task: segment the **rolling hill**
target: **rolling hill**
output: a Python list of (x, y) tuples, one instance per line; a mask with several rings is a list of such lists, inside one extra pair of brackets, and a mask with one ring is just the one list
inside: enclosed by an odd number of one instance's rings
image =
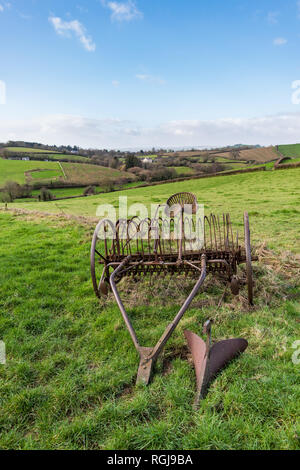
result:
[(20, 184), (29, 183), (42, 183), (46, 184), (52, 181), (59, 181), (85, 186), (92, 184), (100, 184), (105, 180), (116, 180), (123, 178), (132, 179), (133, 175), (129, 173), (97, 165), (73, 163), (61, 163), (57, 162), (10, 160), (0, 158), (0, 187), (4, 185), (6, 181), (14, 181)]

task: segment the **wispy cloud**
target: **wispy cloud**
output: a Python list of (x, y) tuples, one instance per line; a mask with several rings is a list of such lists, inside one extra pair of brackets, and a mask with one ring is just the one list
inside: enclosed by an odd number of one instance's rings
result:
[(278, 22), (278, 18), (280, 14), (278, 11), (269, 11), (267, 17), (267, 21), (272, 24), (277, 24)]
[(113, 80), (112, 83), (112, 84), (114, 87), (118, 87), (120, 84), (121, 83), (117, 80)]
[(32, 120), (16, 120), (0, 119), (0, 141), (17, 140), (38, 141), (51, 144), (74, 144), (86, 147), (125, 148), (133, 147), (142, 148), (157, 146), (161, 147), (204, 146), (221, 146), (235, 144), (241, 142), (249, 144), (274, 145), (281, 143), (293, 143), (299, 140), (300, 118), (300, 113), (285, 114), (246, 119), (246, 118), (234, 119), (230, 118), (214, 120), (187, 120), (169, 121), (155, 127), (143, 127), (138, 123), (117, 119), (91, 119), (80, 116), (68, 115), (55, 115), (45, 116)]
[(53, 17), (49, 17), (49, 21), (55, 29), (56, 33), (60, 35), (70, 37), (73, 33), (77, 37), (85, 49), (90, 52), (94, 52), (96, 49), (96, 45), (93, 41), (91, 37), (86, 34), (86, 30), (84, 26), (77, 20), (69, 21), (64, 21), (59, 17), (55, 17), (51, 16)]
[(159, 77), (147, 74), (137, 74), (136, 77), (138, 79), (145, 82), (150, 83), (162, 85), (163, 85), (167, 82), (165, 80)]
[(4, 10), (9, 9), (11, 7), (11, 3), (7, 2), (2, 2), (0, 5), (0, 12), (4, 12)]
[(105, 0), (101, 0), (104, 7), (110, 9), (111, 13), (111, 19), (114, 21), (120, 21), (118, 22), (126, 21), (130, 21), (136, 19), (140, 19), (143, 17), (143, 13), (138, 9), (135, 2), (131, 0), (129, 0), (126, 2), (121, 2)]
[(273, 40), (273, 44), (276, 46), (281, 46), (287, 44), (288, 40), (286, 38), (278, 37)]

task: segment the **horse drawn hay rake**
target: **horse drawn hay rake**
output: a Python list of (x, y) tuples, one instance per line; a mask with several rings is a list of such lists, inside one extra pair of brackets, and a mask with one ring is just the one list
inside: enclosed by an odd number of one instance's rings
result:
[[(97, 297), (106, 296), (111, 289), (140, 358), (137, 382), (149, 383), (153, 366), (161, 352), (205, 280), (207, 274), (217, 275), (230, 284), (233, 294), (238, 294), (241, 281), (237, 276), (237, 266), (246, 262), (246, 280), (249, 304), (253, 304), (253, 288), (249, 223), (248, 214), (244, 213), (244, 245), (240, 244), (238, 234), (234, 237), (230, 216), (225, 213), (221, 218), (212, 214), (208, 216), (200, 215), (196, 197), (190, 193), (179, 193), (170, 197), (166, 204), (158, 206), (155, 217), (143, 219), (136, 217), (127, 220), (121, 219), (114, 223), (108, 219), (102, 219), (95, 229), (91, 249), (91, 273), (94, 290)], [(136, 334), (118, 291), (118, 284), (126, 275), (137, 279), (144, 276), (160, 276), (168, 274), (173, 275), (183, 274), (196, 279), (194, 287), (173, 320), (167, 327), (155, 347), (144, 347), (140, 345)]]

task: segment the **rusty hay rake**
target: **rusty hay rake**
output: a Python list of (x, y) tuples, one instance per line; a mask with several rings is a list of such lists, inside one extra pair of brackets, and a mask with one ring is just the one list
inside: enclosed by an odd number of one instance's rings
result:
[[(251, 253), (249, 221), (248, 214), (244, 213), (244, 244), (240, 243), (238, 233), (234, 235), (229, 214), (225, 214), (220, 217), (212, 214), (208, 216), (199, 216), (196, 197), (190, 193), (179, 193), (170, 197), (167, 203), (159, 206), (155, 217), (143, 219), (136, 217), (126, 220), (121, 219), (114, 223), (108, 219), (102, 219), (95, 229), (91, 249), (91, 273), (94, 290), (97, 297), (106, 296), (111, 289), (135, 347), (140, 357), (137, 382), (149, 383), (154, 364), (172, 334), (205, 280), (207, 274), (221, 277), (225, 283), (229, 283), (233, 294), (238, 295), (241, 282), (247, 282), (248, 304), (253, 305), (253, 287)], [(196, 279), (194, 287), (173, 320), (167, 327), (155, 347), (144, 347), (140, 345), (135, 331), (120, 296), (118, 284), (124, 277), (131, 276), (136, 279), (146, 276), (163, 276), (168, 274), (173, 276), (182, 274)], [(237, 276), (237, 266), (246, 263), (246, 280), (242, 281)]]

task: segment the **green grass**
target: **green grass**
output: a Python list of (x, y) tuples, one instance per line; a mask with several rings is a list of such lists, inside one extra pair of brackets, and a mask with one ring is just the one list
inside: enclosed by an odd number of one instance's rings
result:
[[(27, 180), (34, 180), (34, 182), (49, 180), (59, 177), (64, 177), (58, 162), (10, 160), (0, 158), (0, 187), (5, 184), (6, 181), (14, 181), (21, 184), (27, 182), (25, 173), (29, 171)], [(123, 177), (132, 178), (130, 173), (101, 166), (79, 163), (70, 163), (62, 162), (61, 164), (66, 174), (67, 181), (81, 185), (85, 187), (96, 182), (101, 186), (101, 182), (108, 179), (113, 180), (119, 179)], [(31, 171), (36, 169), (49, 171), (31, 172)]]
[[(18, 215), (0, 210), (0, 339), (6, 342), (7, 365), (0, 365), (0, 449), (240, 449), (300, 449), (300, 410), (299, 367), (292, 362), (293, 344), (299, 337), (300, 291), (299, 243), (300, 169), (228, 176), (163, 185), (121, 192), (129, 197), (129, 202), (162, 202), (172, 193), (183, 190), (194, 191), (208, 212), (230, 211), (235, 226), (242, 232), (242, 212), (249, 209), (252, 239), (255, 245), (267, 247), (259, 263), (254, 263), (255, 287), (255, 308), (249, 312), (243, 300), (247, 293), (242, 289), (240, 299), (229, 294), (219, 310), (215, 306), (223, 291), (221, 284), (212, 278), (208, 278), (202, 291), (186, 314), (157, 364), (153, 382), (147, 387), (135, 387), (138, 358), (111, 294), (106, 301), (97, 301), (92, 291), (89, 267), (89, 252), (94, 223), (67, 220), (62, 216)], [(192, 285), (188, 280), (182, 279), (170, 284), (168, 279), (161, 279), (152, 285), (145, 279), (138, 282), (123, 280), (120, 287), (139, 337), (144, 347), (153, 345), (177, 311)], [(200, 334), (202, 323), (208, 318), (214, 318), (213, 337), (219, 340), (230, 337), (246, 337), (249, 343), (247, 351), (216, 378), (198, 412), (191, 408), (195, 390), (195, 376), (191, 364), (187, 361), (183, 331), (186, 327)], [(110, 193), (88, 198), (52, 203), (16, 204), (12, 207), (71, 213), (94, 215), (97, 203), (117, 204), (119, 193)], [(198, 306), (201, 300), (213, 301), (205, 307)]]
[(24, 153), (28, 154), (32, 153), (41, 154), (40, 156), (42, 160), (46, 159), (63, 160), (61, 159), (67, 160), (71, 160), (80, 162), (85, 163), (91, 159), (76, 154), (68, 155), (61, 153), (55, 153), (52, 151), (31, 148), (19, 147), (7, 147), (2, 150), (4, 150), (9, 151), (13, 153)]
[[(60, 217), (44, 218), (0, 212), (0, 338), (6, 342), (7, 365), (0, 365), (0, 449), (277, 449), (299, 449), (299, 412), (300, 396), (298, 378), (299, 367), (291, 362), (293, 342), (299, 338), (299, 278), (292, 276), (287, 278), (262, 262), (255, 267), (256, 287), (256, 307), (250, 312), (244, 309), (242, 301), (229, 295), (219, 311), (213, 306), (191, 308), (170, 340), (158, 365), (150, 387), (134, 387), (138, 358), (112, 297), (99, 303), (92, 292), (89, 269), (89, 251), (93, 227), (74, 221), (67, 221)], [(213, 335), (217, 340), (239, 335), (249, 340), (249, 349), (216, 379), (197, 412), (191, 406), (195, 390), (194, 368), (187, 362), (183, 330), (189, 328), (200, 333), (202, 322), (208, 318), (214, 318)], [(162, 280), (151, 286), (146, 282), (123, 281), (121, 288), (127, 299), (132, 320), (143, 345), (154, 344), (188, 292), (189, 282), (182, 280), (179, 289)], [(197, 300), (218, 299), (222, 293), (221, 285), (210, 279)], [(226, 185), (227, 197), (223, 198), (224, 210), (235, 204), (236, 189)], [(266, 221), (268, 232), (277, 228), (281, 216), (279, 212)], [(294, 219), (290, 216), (285, 237), (292, 245)], [(253, 225), (252, 230), (261, 241), (266, 237), (263, 225)], [(288, 265), (292, 258), (277, 249), (281, 263)], [(279, 203), (286, 207), (285, 187), (281, 189)], [(223, 185), (215, 187), (215, 192), (225, 190)]]
[(180, 166), (176, 167), (169, 167), (172, 168), (176, 171), (177, 175), (190, 175), (194, 174), (194, 170), (191, 168), (183, 166)]
[(279, 152), (283, 154), (285, 156), (294, 158), (295, 157), (300, 157), (300, 144), (294, 144), (290, 145), (279, 145), (278, 148)]
[(0, 158), (0, 187), (5, 184), (6, 181), (14, 181), (23, 185), (26, 181), (25, 172), (37, 169), (55, 170), (58, 174), (62, 174), (60, 168), (57, 162), (48, 162), (32, 161), (12, 160), (8, 160)]
[(53, 151), (51, 151), (40, 149), (31, 148), (21, 147), (6, 147), (2, 149), (4, 150), (18, 153), (18, 152), (23, 153), (53, 153)]
[(44, 155), (45, 158), (48, 158), (60, 161), (65, 160), (69, 160), (84, 163), (86, 163), (91, 160), (90, 159), (82, 156), (76, 155), (54, 154), (50, 154), (48, 155)]
[(135, 189), (70, 200), (62, 201), (57, 205), (51, 202), (12, 204), (12, 207), (20, 207), (28, 209), (57, 213), (61, 211), (67, 214), (90, 216), (95, 217), (98, 204), (112, 204), (117, 208), (119, 196), (127, 196), (129, 205), (137, 202), (145, 204), (150, 208), (150, 203), (160, 203), (166, 201), (171, 194), (181, 191), (191, 191), (197, 195), (199, 203), (204, 204), (206, 211), (218, 213), (229, 211), (236, 226), (241, 231), (242, 216), (245, 210), (249, 210), (254, 242), (261, 242), (266, 239), (272, 249), (290, 249), (294, 251), (299, 251), (299, 239), (300, 189), (299, 185), (300, 173), (300, 168), (285, 170), (250, 173), (222, 176), (212, 178), (198, 179)]
[(47, 180), (59, 178), (61, 175), (62, 177), (62, 173), (60, 169), (56, 170), (49, 170), (37, 171), (33, 172), (30, 174), (31, 178), (39, 180), (44, 179), (49, 179)]
[(99, 183), (100, 187), (102, 181), (107, 179), (112, 180), (121, 179), (119, 178), (125, 177), (129, 178), (133, 176), (128, 172), (121, 171), (119, 170), (101, 166), (97, 165), (84, 164), (74, 163), (68, 163), (62, 162), (61, 164), (65, 172), (68, 181), (88, 186), (90, 184), (95, 184), (95, 182)]

